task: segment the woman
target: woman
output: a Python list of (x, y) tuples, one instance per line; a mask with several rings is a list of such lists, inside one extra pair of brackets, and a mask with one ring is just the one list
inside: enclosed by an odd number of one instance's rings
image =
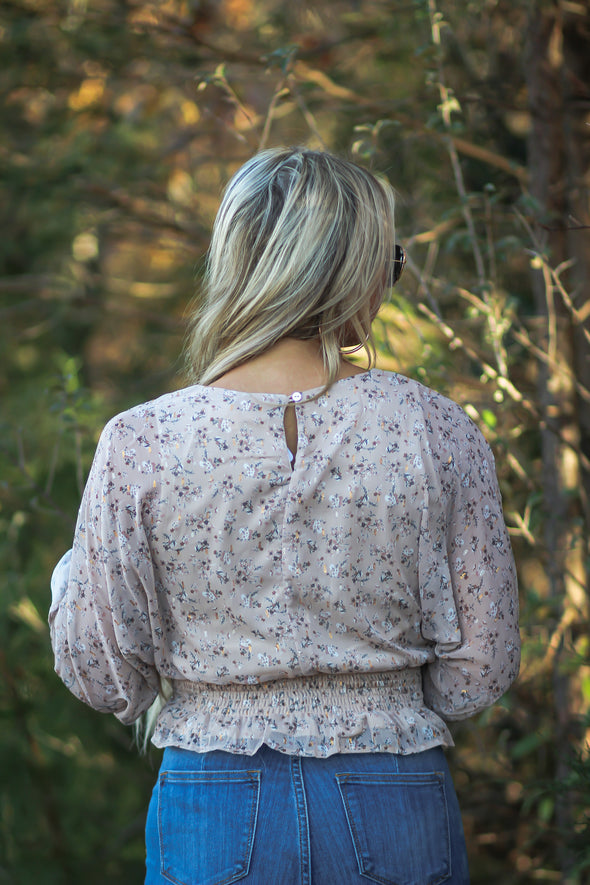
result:
[(147, 818), (147, 883), (225, 883), (351, 885), (369, 880), (400, 885), (469, 882), (459, 809), (442, 748), (453, 744), (445, 720), (467, 718), (497, 701), (518, 673), (519, 655), (515, 572), (490, 449), (460, 407), (418, 383), (393, 373), (360, 369), (347, 361), (341, 350), (364, 347), (372, 359), (371, 324), (384, 296), (401, 271), (404, 253), (395, 247), (392, 188), (363, 169), (324, 153), (298, 149), (264, 151), (244, 165), (229, 183), (213, 231), (204, 296), (196, 312), (187, 354), (196, 384), (120, 414), (103, 431), (84, 495), (66, 582), (55, 574), (56, 596), (50, 615), (57, 671), (72, 692), (98, 710), (114, 712), (124, 723), (132, 723), (153, 703), (165, 678), (173, 689), (157, 720), (153, 742), (166, 750)]

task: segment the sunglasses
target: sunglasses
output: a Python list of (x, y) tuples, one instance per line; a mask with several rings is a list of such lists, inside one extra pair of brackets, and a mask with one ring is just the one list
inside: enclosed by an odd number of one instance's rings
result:
[(393, 257), (390, 264), (390, 269), (388, 282), (388, 286), (391, 287), (395, 286), (402, 274), (407, 261), (407, 256), (403, 247), (399, 244), (395, 244)]

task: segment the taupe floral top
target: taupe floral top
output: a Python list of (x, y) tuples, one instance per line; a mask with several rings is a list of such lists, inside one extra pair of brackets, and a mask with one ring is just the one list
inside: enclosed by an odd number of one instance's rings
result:
[[(50, 621), (57, 672), (72, 692), (97, 710), (114, 712), (125, 723), (133, 722), (157, 697), (160, 675), (172, 681), (174, 693), (159, 717), (153, 743), (202, 751), (218, 749), (251, 754), (263, 743), (288, 753), (323, 756), (338, 752), (381, 751), (408, 753), (453, 742), (444, 721), (468, 717), (494, 703), (515, 679), (519, 664), (516, 577), (492, 457), (487, 443), (459, 406), (414, 381), (385, 371), (374, 370), (340, 380), (314, 401), (314, 391), (291, 395), (253, 394), (200, 386), (189, 387), (128, 411), (109, 421), (101, 437), (80, 509), (68, 575), (51, 608)], [(299, 444), (293, 466), (285, 443), (284, 409), (295, 405)]]

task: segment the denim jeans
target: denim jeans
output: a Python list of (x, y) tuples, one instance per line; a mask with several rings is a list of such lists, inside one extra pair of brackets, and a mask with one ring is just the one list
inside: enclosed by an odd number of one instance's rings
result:
[(469, 881), (465, 844), (457, 799), (442, 749), (437, 748), (406, 756), (385, 753), (339, 754), (325, 759), (289, 756), (263, 746), (253, 757), (216, 751), (201, 754), (167, 747), (150, 805), (147, 823), (147, 885), (227, 885), (236, 881), (248, 885), (361, 885), (376, 882), (385, 885), (466, 885)]

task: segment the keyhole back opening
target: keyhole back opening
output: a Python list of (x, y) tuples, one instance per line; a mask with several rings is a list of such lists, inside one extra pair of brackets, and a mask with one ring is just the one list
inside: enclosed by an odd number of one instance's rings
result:
[(294, 405), (289, 405), (285, 408), (284, 417), (284, 428), (286, 444), (292, 456), (292, 466), (294, 466), (295, 458), (297, 453), (298, 435), (298, 431), (296, 411)]

